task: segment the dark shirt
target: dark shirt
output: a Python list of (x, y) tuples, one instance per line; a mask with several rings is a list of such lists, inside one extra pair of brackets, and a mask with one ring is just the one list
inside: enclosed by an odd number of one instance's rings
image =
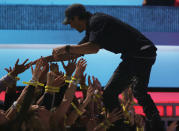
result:
[[(86, 31), (86, 35), (79, 44), (81, 44), (85, 42), (90, 42), (98, 44), (100, 47), (117, 54), (118, 53), (122, 53), (122, 58), (129, 57), (152, 57), (156, 55), (156, 48), (150, 40), (148, 39), (136, 29), (116, 18), (106, 14), (100, 13), (96, 13), (91, 16), (91, 17), (88, 22)], [(145, 51), (144, 53), (144, 49), (147, 47), (151, 47), (150, 51)]]

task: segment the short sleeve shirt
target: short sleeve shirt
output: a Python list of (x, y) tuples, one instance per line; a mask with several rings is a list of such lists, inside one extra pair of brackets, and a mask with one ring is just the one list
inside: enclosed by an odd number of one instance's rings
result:
[(131, 57), (134, 56), (138, 56), (143, 55), (145, 58), (145, 54), (148, 55), (149, 53), (142, 54), (141, 52), (141, 48), (147, 46), (145, 47), (149, 46), (153, 47), (153, 51), (151, 52), (150, 50), (150, 55), (155, 55), (156, 48), (150, 40), (149, 40), (142, 34), (137, 30), (129, 25), (116, 18), (106, 14), (100, 13), (95, 13), (90, 18), (87, 26), (86, 35), (83, 39), (79, 44), (86, 42), (91, 42), (99, 45), (100, 47), (117, 54), (118, 53), (122, 53), (123, 56), (127, 56)]

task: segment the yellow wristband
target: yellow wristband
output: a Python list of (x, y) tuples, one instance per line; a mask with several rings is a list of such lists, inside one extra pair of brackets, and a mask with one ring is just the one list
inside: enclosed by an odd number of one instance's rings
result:
[(59, 93), (59, 90), (47, 89), (45, 89), (45, 92), (50, 92), (55, 93)]
[(130, 114), (129, 113), (126, 109), (124, 105), (125, 104), (121, 104), (124, 114), (127, 119), (128, 120), (124, 121), (125, 124), (129, 124), (130, 122), (129, 123), (130, 118)]
[(74, 77), (71, 77), (71, 80), (77, 81), (78, 80)]
[(80, 116), (84, 113), (82, 112), (81, 112), (73, 102), (71, 104), (72, 106)]
[(56, 93), (60, 92), (60, 88), (59, 87), (49, 86), (45, 86), (45, 92), (51, 92)]
[(75, 85), (79, 84), (77, 82), (77, 81), (72, 80), (69, 82)]
[[(77, 79), (73, 77), (71, 77), (65, 80), (66, 83), (70, 83), (72, 79), (72, 81), (77, 81)], [(65, 77), (67, 77), (66, 74)]]
[(71, 80), (71, 76), (67, 76), (66, 73), (64, 76), (66, 80)]
[(128, 121), (123, 121), (125, 122), (123, 123), (128, 125), (130, 122)]
[(82, 90), (83, 89), (87, 90), (88, 88), (88, 86), (84, 85), (80, 85), (80, 89)]
[(17, 81), (21, 79), (18, 77), (14, 77), (9, 73), (8, 72), (8, 76), (10, 76), (10, 77), (15, 79)]
[(106, 108), (104, 106), (102, 109), (102, 112), (106, 112)]
[(107, 122), (108, 127), (113, 126), (114, 126), (110, 121), (106, 119), (106, 124)]
[(80, 82), (80, 80), (75, 78), (76, 77), (72, 77), (71, 80), (72, 81), (76, 82), (78, 85)]
[(106, 129), (109, 127), (107, 126), (106, 126), (103, 122), (99, 124), (100, 126)]
[(125, 104), (121, 104), (123, 111), (127, 110), (126, 109), (124, 105)]
[(45, 88), (46, 89), (47, 88), (56, 90), (61, 89), (59, 87), (51, 86), (46, 85)]
[(65, 83), (70, 83), (72, 81), (70, 80), (65, 80)]
[(98, 98), (98, 99), (103, 97), (99, 94), (95, 94), (96, 98)]
[(73, 83), (77, 85), (78, 83), (79, 85), (79, 80), (73, 77), (71, 77), (71, 80), (67, 79), (66, 78), (65, 83)]
[(22, 83), (24, 84), (31, 85), (35, 87), (40, 86), (44, 86), (44, 84), (37, 82), (39, 81), (35, 82), (27, 82), (23, 81)]
[(17, 104), (16, 107), (17, 112), (20, 112), (21, 106), (20, 104)]
[(136, 127), (136, 131), (144, 131), (144, 127), (139, 128), (141, 127)]

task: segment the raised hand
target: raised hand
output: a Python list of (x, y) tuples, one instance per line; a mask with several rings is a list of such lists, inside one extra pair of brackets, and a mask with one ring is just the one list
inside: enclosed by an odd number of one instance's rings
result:
[(13, 68), (12, 70), (11, 67), (9, 69), (5, 68), (5, 70), (11, 74), (12, 76), (16, 76), (21, 73), (22, 73), (30, 67), (30, 64), (26, 64), (26, 62), (30, 59), (26, 59), (22, 64), (18, 64), (19, 60), (18, 58), (17, 60), (14, 67)]
[(98, 89), (101, 93), (102, 91), (102, 87), (100, 82), (96, 77), (95, 83), (97, 91)]
[(93, 88), (94, 92), (96, 89), (96, 79), (93, 75), (92, 77), (93, 83), (91, 80), (89, 75), (88, 77), (88, 82), (89, 88)]
[(43, 69), (41, 73), (41, 75), (39, 79), (39, 82), (44, 83), (48, 82), (47, 81), (47, 74), (49, 71), (49, 65), (47, 61), (44, 60), (46, 59), (42, 59), (42, 63)]
[(65, 79), (63, 75), (57, 75), (53, 72), (48, 72), (47, 77), (47, 84), (48, 86), (59, 87), (63, 86), (65, 83)]
[[(15, 94), (17, 88), (16, 85), (16, 81), (14, 81), (14, 82), (11, 86), (11, 84), (7, 86), (8, 88), (6, 88), (6, 93), (10, 93), (13, 94), (14, 93)], [(9, 69), (7, 68), (4, 69), (9, 73), (12, 72), (12, 68), (10, 66)], [(9, 87), (10, 87), (11, 88), (9, 88)]]
[(91, 81), (89, 76), (88, 79), (88, 85), (93, 87), (95, 90), (95, 94), (101, 93), (99, 94), (102, 95), (102, 88), (100, 83), (98, 79), (93, 76), (92, 75), (93, 84)]
[[(89, 85), (89, 88), (87, 89), (87, 94), (86, 97), (91, 97), (94, 94), (95, 88), (92, 86), (92, 84)], [(88, 77), (89, 78), (89, 77)], [(89, 80), (90, 80), (90, 79)]]
[(47, 69), (45, 68), (47, 67), (43, 66), (43, 60), (41, 59), (39, 60), (38, 60), (36, 64), (35, 68), (34, 70), (31, 64), (32, 78), (32, 80), (39, 81), (41, 76), (42, 76), (43, 72)]
[(68, 76), (72, 76), (73, 72), (74, 72), (76, 67), (76, 63), (77, 59), (72, 59), (74, 60), (69, 60), (67, 65), (65, 65), (63, 61), (61, 62), (64, 69), (65, 69), (67, 77)]
[(12, 70), (12, 69), (10, 66), (8, 70), (8, 68), (4, 68), (9, 74)]
[(78, 61), (78, 62), (76, 66), (76, 68), (74, 76), (76, 79), (80, 79), (82, 75), (86, 68), (87, 64), (86, 65), (86, 60), (82, 58)]
[(86, 78), (87, 74), (85, 73), (86, 74), (82, 74), (80, 81), (80, 85), (85, 85), (86, 87)]
[(107, 114), (107, 120), (111, 122), (112, 123), (116, 121), (121, 119), (123, 115), (122, 112), (122, 110), (120, 110), (117, 108), (115, 108), (112, 112), (108, 113)]
[(59, 67), (57, 63), (50, 63), (50, 71), (55, 72), (53, 73), (58, 74), (59, 72)]

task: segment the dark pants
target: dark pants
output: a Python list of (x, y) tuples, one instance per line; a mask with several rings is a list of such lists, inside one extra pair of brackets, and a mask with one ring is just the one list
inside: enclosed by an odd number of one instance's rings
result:
[(128, 86), (130, 83), (130, 79), (134, 76), (138, 78), (138, 82), (136, 86), (132, 89), (134, 97), (138, 100), (138, 104), (139, 104), (142, 106), (147, 118), (152, 121), (161, 121), (161, 119), (159, 115), (159, 113), (150, 95), (148, 94), (147, 93), (147, 89), (149, 81), (151, 69), (155, 61), (155, 59), (131, 58), (129, 59), (124, 59), (119, 65), (113, 74), (111, 78), (105, 87), (104, 94), (103, 93), (104, 100), (104, 104), (106, 108), (110, 111), (111, 111), (115, 108), (120, 106), (119, 105), (118, 95), (124, 91)]

